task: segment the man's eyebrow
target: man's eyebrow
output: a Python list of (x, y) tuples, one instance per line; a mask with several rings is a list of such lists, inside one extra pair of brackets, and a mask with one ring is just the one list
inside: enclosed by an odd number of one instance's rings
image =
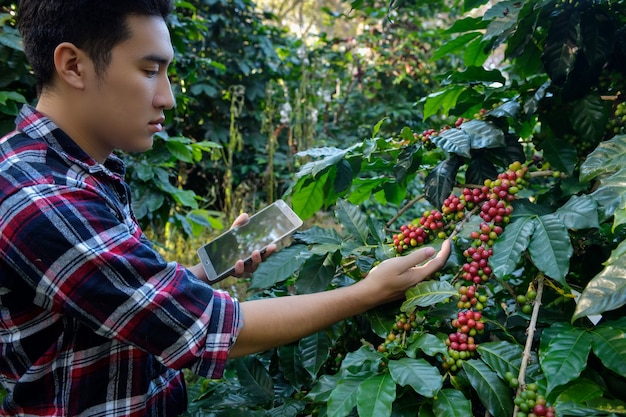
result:
[(161, 65), (169, 65), (171, 61), (170, 59), (159, 55), (150, 54), (145, 56), (142, 59), (142, 61), (149, 61), (154, 62)]

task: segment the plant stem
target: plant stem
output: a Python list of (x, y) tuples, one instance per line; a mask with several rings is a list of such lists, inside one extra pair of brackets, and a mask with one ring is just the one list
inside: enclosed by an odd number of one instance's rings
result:
[[(522, 361), (518, 377), (519, 387), (517, 391), (517, 395), (518, 397), (525, 387), (525, 375), (528, 363), (531, 358), (531, 349), (535, 333), (537, 320), (540, 308), (545, 278), (543, 274), (539, 274), (537, 281), (537, 296), (533, 304), (533, 309), (530, 322), (527, 331), (527, 337), (525, 347), (522, 356)], [(517, 404), (514, 409), (513, 416), (516, 416), (518, 408)]]
[(424, 194), (421, 194), (416, 197), (410, 201), (403, 207), (399, 210), (397, 214), (390, 220), (386, 223), (386, 228), (389, 228), (403, 213), (415, 204), (424, 197)]

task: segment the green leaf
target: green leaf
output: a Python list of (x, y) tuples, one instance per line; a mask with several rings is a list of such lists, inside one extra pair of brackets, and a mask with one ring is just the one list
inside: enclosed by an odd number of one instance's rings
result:
[(565, 278), (569, 269), (569, 260), (572, 255), (573, 251), (568, 232), (559, 217), (553, 214), (548, 214), (536, 218), (534, 231), (528, 247), (531, 257), (535, 266), (547, 276), (556, 280), (562, 285), (568, 287)]
[(359, 243), (367, 244), (367, 239), (369, 235), (369, 230), (367, 224), (367, 218), (360, 208), (340, 199), (337, 203), (337, 208), (336, 215), (340, 223), (346, 230), (348, 234), (356, 238), (360, 239)]
[(286, 379), (294, 386), (302, 386), (307, 383), (308, 375), (302, 364), (302, 360), (300, 355), (300, 351), (297, 345), (292, 343), (293, 344), (284, 345), (277, 348), (277, 353), (279, 361), (279, 365)]
[(341, 374), (338, 373), (333, 375), (324, 374), (319, 378), (311, 390), (307, 395), (306, 398), (316, 402), (328, 402), (330, 396), (332, 392), (336, 387), (341, 378)]
[(189, 140), (184, 138), (171, 137), (165, 142), (166, 147), (170, 153), (175, 159), (190, 163), (193, 162), (193, 158), (191, 148), (189, 144)]
[(601, 314), (606, 311), (614, 310), (626, 304), (626, 256), (622, 256), (626, 250), (626, 241), (622, 241), (619, 245), (612, 253), (603, 270), (589, 281), (579, 298), (577, 304), (572, 320), (587, 316)]
[(224, 217), (223, 213), (201, 209), (199, 209), (190, 211), (187, 215), (187, 218), (191, 221), (195, 223), (204, 227), (209, 228), (220, 230), (224, 230)]
[(483, 65), (489, 56), (490, 46), (488, 41), (484, 41), (482, 37), (477, 37), (468, 43), (463, 53), (463, 60), (466, 65), (471, 66), (478, 67)]
[(300, 269), (296, 283), (297, 292), (301, 294), (307, 294), (320, 292), (326, 290), (335, 275), (336, 267), (332, 261), (332, 253), (322, 255), (313, 255), (306, 260)]
[(306, 245), (292, 245), (292, 246), (282, 249), (276, 253), (274, 253), (259, 265), (258, 269), (254, 272), (252, 281), (250, 287), (252, 289), (262, 289), (269, 288), (277, 283), (285, 280), (298, 270), (305, 261), (311, 256), (311, 252), (308, 251)]
[(353, 172), (352, 167), (349, 162), (342, 158), (336, 165), (336, 172), (334, 180), (334, 189), (335, 193), (342, 193), (347, 190), (351, 186), (353, 178)]
[[(447, 80), (454, 83), (472, 83), (472, 84), (480, 82), (490, 84), (495, 82), (504, 84), (507, 81), (499, 70), (487, 70), (480, 66), (468, 66), (464, 71), (453, 71), (448, 75)], [(473, 120), (469, 122), (475, 122), (479, 120)]]
[(133, 201), (133, 208), (138, 218), (141, 218), (144, 212), (146, 216), (149, 213), (153, 213), (163, 206), (165, 201), (165, 197), (162, 193), (152, 189), (150, 189), (140, 194), (140, 198), (135, 198)]
[(431, 138), (433, 143), (450, 154), (454, 154), (468, 158), (470, 158), (471, 140), (472, 136), (467, 132), (459, 128), (453, 128), (451, 129), (445, 130), (438, 135)]
[(571, 175), (573, 172), (578, 159), (576, 148), (571, 144), (565, 140), (553, 138), (542, 142), (541, 147), (543, 150), (545, 159), (550, 162), (550, 163), (554, 168)]
[[(305, 402), (291, 399), (287, 399), (285, 403), (273, 408), (267, 410), (266, 414), (263, 415), (263, 417), (280, 417), (301, 415), (301, 413), (305, 408)], [(247, 411), (246, 413), (246, 417), (251, 417)]]
[(301, 353), (301, 358), (304, 369), (308, 372), (311, 377), (315, 378), (322, 367), (323, 367), (330, 355), (329, 349), (330, 347), (330, 341), (325, 332), (321, 331), (313, 334), (304, 338), (299, 341), (299, 346)]
[(373, 217), (367, 217), (367, 222), (368, 228), (371, 234), (375, 240), (379, 245), (384, 245), (387, 243), (386, 239), (385, 226), (377, 219)]
[(600, 358), (603, 364), (609, 369), (622, 376), (626, 375), (626, 318), (622, 318), (616, 321), (605, 322), (592, 331), (592, 344), (595, 355)]
[(302, 241), (308, 244), (323, 244), (336, 245), (338, 246), (342, 243), (343, 239), (334, 229), (330, 228), (322, 228), (318, 226), (314, 226), (309, 229), (295, 233), (294, 238)]
[(443, 203), (450, 195), (456, 182), (456, 175), (460, 166), (463, 164), (463, 160), (453, 154), (451, 157), (443, 161), (432, 170), (429, 173), (424, 181), (424, 193), (428, 202), (432, 204), (435, 207), (441, 207)]
[(385, 117), (380, 120), (374, 126), (372, 130), (372, 139), (378, 137), (378, 134), (382, 126), (382, 124), (388, 119)]
[(542, 334), (550, 340), (547, 346), (540, 346), (539, 356), (541, 367), (548, 381), (546, 395), (548, 395), (556, 387), (567, 383), (578, 377), (582, 371), (586, 368), (588, 355), (591, 349), (592, 335), (586, 331), (572, 326), (566, 323), (559, 322), (544, 330)]
[(488, 111), (488, 116), (494, 118), (517, 118), (521, 110), (521, 106), (517, 101), (513, 100), (509, 100), (498, 106), (492, 110)]
[[(13, 33), (5, 32), (0, 35), (0, 44), (9, 48), (22, 52), (23, 50), (22, 40), (18, 33)], [(6, 27), (2, 28), (6, 31)]]
[(578, 44), (577, 28), (579, 23), (576, 14), (563, 12), (552, 17), (551, 22), (551, 26), (548, 32), (543, 53), (541, 58), (546, 71), (554, 83), (559, 84), (564, 83), (567, 77), (572, 70), (576, 59), (577, 48), (572, 47)]
[(356, 377), (352, 376), (340, 380), (335, 388), (331, 393), (328, 402), (328, 406), (327, 413), (328, 417), (344, 417), (349, 415), (354, 407), (356, 406), (359, 386), (363, 381), (363, 377)]
[(292, 199), (291, 199), (293, 210), (304, 220), (310, 218), (322, 208), (324, 200), (324, 190), (325, 184), (328, 179), (328, 173), (322, 174), (322, 176), (315, 180), (309, 178), (307, 179), (300, 179), (297, 183), (292, 195)]
[[(396, 181), (401, 182), (406, 178), (408, 174), (417, 170), (420, 166), (423, 149), (423, 147), (416, 144), (409, 146), (403, 148), (398, 156), (397, 162), (393, 169)], [(409, 130), (407, 127), (403, 131)]]
[(170, 190), (170, 194), (175, 201), (182, 206), (187, 207), (194, 209), (198, 209), (198, 203), (196, 199), (197, 196), (194, 191), (190, 190), (176, 189)]
[(512, 415), (513, 411), (513, 402), (511, 396), (511, 389), (500, 379), (496, 373), (489, 368), (486, 364), (479, 360), (468, 360), (463, 363), (463, 368), (467, 375), (469, 381), (476, 392), (482, 403), (494, 417), (508, 417)]
[(602, 138), (606, 132), (606, 127), (608, 122), (610, 106), (597, 95), (589, 95), (574, 102), (572, 111), (570, 114), (570, 118), (573, 127), (578, 134), (587, 141), (596, 141)]
[(406, 299), (401, 307), (401, 311), (405, 312), (414, 310), (417, 307), (426, 307), (434, 305), (447, 299), (455, 296), (458, 292), (452, 285), (444, 281), (429, 280), (421, 282), (406, 292)]
[(610, 60), (610, 56), (613, 51), (614, 39), (616, 36), (616, 29), (612, 21), (603, 13), (591, 13), (587, 18), (581, 19), (580, 26), (581, 33), (582, 47), (585, 57), (591, 67), (598, 73), (605, 64)]
[(616, 417), (616, 414), (625, 415), (626, 413), (626, 403), (620, 399), (612, 399), (600, 397), (592, 399), (588, 402), (588, 406), (594, 409), (601, 415), (605, 413), (611, 417)]
[(555, 213), (563, 222), (564, 225), (569, 229), (575, 229), (598, 228), (599, 224), (597, 205), (596, 201), (588, 195), (584, 195), (580, 196), (572, 196), (569, 201), (559, 208)]
[(617, 209), (614, 213), (614, 217), (612, 229), (612, 233), (613, 232), (621, 225), (626, 223), (626, 209)]
[(553, 390), (553, 393), (558, 391), (558, 397), (557, 395), (555, 403), (568, 402), (574, 402), (579, 404), (583, 404), (594, 398), (601, 397), (604, 392), (603, 388), (596, 383), (586, 378), (579, 378), (564, 386)]
[(342, 371), (346, 374), (354, 375), (369, 374), (377, 372), (380, 364), (381, 357), (379, 353), (364, 345), (356, 351), (350, 352), (346, 355), (342, 363)]
[[(601, 409), (590, 407), (583, 406), (575, 402), (566, 402), (564, 403), (557, 403), (555, 407), (555, 415), (559, 416), (574, 417), (617, 417), (617, 415), (611, 413), (611, 409), (605, 406)], [(603, 399), (605, 403), (609, 400)], [(615, 410), (618, 411), (624, 411), (622, 410)]]
[(446, 354), (448, 349), (445, 344), (444, 341), (432, 334), (426, 333), (414, 333), (415, 336), (412, 335), (407, 344), (405, 351), (408, 357), (413, 358), (417, 358), (417, 352), (420, 351), (424, 352), (427, 356), (435, 356), (440, 353), (442, 354)]
[(529, 244), (535, 228), (535, 215), (519, 218), (508, 225), (498, 240), (494, 243), (493, 250), (493, 254), (490, 260), (494, 274), (500, 278), (512, 273), (516, 268), (520, 260), (523, 253), (527, 248)]
[(524, 104), (524, 113), (529, 114), (534, 114), (538, 109), (543, 100), (546, 96), (548, 90), (552, 84), (552, 80), (548, 80), (537, 89), (531, 98), (527, 100)]
[(457, 101), (460, 95), (465, 91), (466, 87), (459, 85), (451, 85), (442, 90), (427, 96), (424, 106), (424, 112), (423, 119), (425, 120), (429, 117), (437, 114), (441, 112), (445, 115), (447, 115), (450, 109), (456, 106)]
[(312, 161), (304, 164), (296, 174), (296, 178), (300, 178), (308, 176), (317, 177), (321, 174), (326, 173), (332, 169), (336, 169), (337, 164), (344, 159), (346, 155), (353, 147), (347, 149), (329, 148), (317, 148), (317, 152), (309, 151), (311, 152), (302, 152), (298, 153), (299, 157), (303, 155), (312, 156), (324, 155), (324, 158), (318, 161)]
[(360, 204), (370, 199), (371, 195), (373, 191), (381, 188), (388, 180), (387, 178), (358, 178), (353, 181), (353, 187), (351, 192), (348, 197), (348, 201), (353, 204)]
[(357, 408), (359, 417), (380, 417), (391, 416), (393, 402), (395, 401), (396, 395), (396, 385), (389, 374), (386, 373), (381, 375), (374, 375), (362, 382), (358, 389), (357, 396)]
[(491, 7), (484, 13), (483, 19), (487, 20), (492, 19), (500, 19), (508, 17), (512, 15), (515, 17), (517, 17), (521, 3), (517, 1), (513, 0), (511, 1), (501, 1), (496, 3)]
[(154, 176), (154, 171), (152, 166), (146, 161), (142, 161), (138, 163), (133, 165), (133, 169), (139, 179), (143, 181), (147, 181), (151, 180)]
[(476, 350), (480, 353), (480, 358), (494, 371), (496, 372), (501, 379), (505, 380), (505, 373), (510, 372), (517, 376), (520, 370), (523, 348), (519, 345), (504, 341), (498, 341), (496, 342), (491, 342), (481, 343)]
[(626, 164), (626, 135), (617, 135), (611, 139), (600, 143), (595, 150), (590, 153), (582, 164), (580, 170), (580, 181), (585, 182), (589, 181), (599, 176), (616, 172), (622, 169)]
[(598, 203), (599, 208), (603, 211), (605, 217), (610, 217), (617, 210), (626, 208), (626, 168), (624, 168), (610, 176), (602, 178), (598, 187), (591, 195)]
[(443, 380), (442, 376), (437, 368), (431, 365), (425, 359), (419, 359), (403, 358), (398, 360), (390, 360), (388, 366), (392, 377), (396, 384), (403, 386), (410, 386), (418, 393), (426, 397), (431, 398), (435, 397), (441, 389), (443, 385)]
[(473, 415), (472, 410), (472, 405), (470, 401), (466, 399), (462, 392), (454, 389), (443, 389), (438, 394), (433, 403), (433, 410), (436, 417), (467, 417)]
[(460, 125), (460, 129), (467, 133), (470, 137), (470, 143), (471, 149), (482, 149), (503, 147), (506, 145), (503, 131), (490, 122), (479, 120), (471, 120)]
[(1, 104), (5, 105), (9, 99), (10, 100), (19, 103), (26, 104), (27, 102), (26, 98), (21, 94), (17, 92), (13, 91), (0, 91), (0, 104)]
[(488, 155), (482, 153), (475, 156), (471, 159), (466, 171), (465, 178), (465, 183), (476, 184), (483, 184), (486, 179), (496, 178), (498, 174), (498, 170), (488, 157)]
[(271, 401), (274, 396), (274, 391), (272, 378), (267, 370), (256, 357), (250, 356), (249, 357), (236, 359), (234, 365), (238, 378), (239, 382), (247, 395), (253, 398), (260, 403), (265, 403)]
[(467, 44), (476, 38), (482, 37), (481, 32), (471, 32), (469, 33), (465, 33), (447, 42), (435, 51), (432, 58), (433, 60), (437, 60), (442, 58), (449, 54), (458, 52), (463, 51)]
[(455, 20), (451, 27), (445, 30), (446, 33), (457, 33), (468, 32), (476, 30), (482, 30), (487, 28), (488, 22), (484, 21), (481, 17), (464, 17), (463, 19), (459, 19)]

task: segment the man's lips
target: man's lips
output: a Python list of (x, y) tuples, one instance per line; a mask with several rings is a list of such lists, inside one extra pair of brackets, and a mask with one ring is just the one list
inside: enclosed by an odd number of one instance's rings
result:
[(149, 124), (152, 129), (155, 133), (157, 133), (163, 130), (163, 123), (165, 119), (163, 118), (159, 118), (159, 119), (149, 122)]

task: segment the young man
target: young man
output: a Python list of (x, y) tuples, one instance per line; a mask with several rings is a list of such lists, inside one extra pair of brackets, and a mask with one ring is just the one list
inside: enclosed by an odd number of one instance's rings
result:
[[(204, 377), (220, 378), (227, 358), (263, 350), (298, 339), (348, 317), (403, 296), (406, 290), (440, 268), (449, 254), (448, 242), (436, 257), (423, 266), (414, 267), (434, 255), (432, 248), (384, 262), (370, 272), (369, 277), (347, 288), (315, 294), (240, 303), (202, 281), (205, 276), (200, 264), (190, 268), (164, 261), (147, 242), (133, 217), (122, 162), (112, 154), (113, 150), (144, 151), (151, 147), (154, 134), (163, 128), (163, 111), (175, 105), (166, 71), (174, 56), (165, 19), (171, 11), (170, 0), (21, 0), (18, 9), (19, 28), (38, 83), (39, 97), (37, 108), (25, 106), (17, 118), (17, 129), (0, 140), (0, 380), (8, 392), (0, 415), (27, 416), (177, 416), (186, 409), (187, 399), (180, 369), (188, 368)], [(243, 262), (237, 262), (237, 273), (243, 273)], [(261, 260), (258, 251), (254, 257), (254, 268)]]

